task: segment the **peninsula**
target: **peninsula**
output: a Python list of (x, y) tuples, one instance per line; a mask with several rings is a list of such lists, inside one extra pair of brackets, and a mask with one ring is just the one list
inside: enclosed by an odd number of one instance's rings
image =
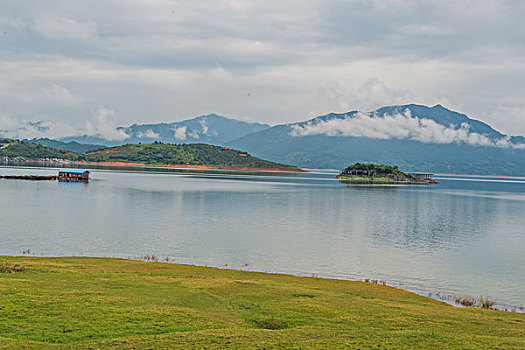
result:
[(425, 184), (438, 183), (430, 177), (433, 174), (425, 173), (405, 173), (399, 170), (398, 166), (394, 166), (379, 164), (373, 164), (355, 163), (342, 171), (336, 178), (346, 182), (357, 183), (392, 184), (390, 183), (407, 184)]
[(242, 151), (224, 147), (206, 144), (168, 144), (157, 142), (146, 144), (129, 144), (92, 150), (82, 153), (77, 153), (39, 144), (5, 138), (0, 140), (0, 158), (3, 162), (32, 163), (38, 162), (56, 164), (61, 166), (69, 164), (78, 164), (84, 167), (89, 164), (100, 165), (127, 166), (146, 166), (181, 168), (225, 169), (234, 170), (275, 171), (302, 172), (300, 168), (293, 166), (260, 159)]

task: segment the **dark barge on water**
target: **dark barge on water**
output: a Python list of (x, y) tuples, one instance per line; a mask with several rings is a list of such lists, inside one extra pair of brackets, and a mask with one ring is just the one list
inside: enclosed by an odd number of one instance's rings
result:
[(86, 182), (86, 184), (89, 180), (89, 176), (90, 172), (88, 170), (80, 169), (60, 169), (58, 175), (58, 181), (61, 182)]
[(0, 176), (0, 179), (30, 180), (34, 181), (51, 180), (62, 182), (82, 182), (87, 183), (89, 180), (89, 176), (90, 172), (88, 170), (78, 169), (60, 169), (58, 175), (58, 176), (31, 175), (10, 175)]

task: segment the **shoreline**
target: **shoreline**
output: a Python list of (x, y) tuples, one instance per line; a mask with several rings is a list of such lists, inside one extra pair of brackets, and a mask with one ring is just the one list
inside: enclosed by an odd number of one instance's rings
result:
[(145, 167), (164, 168), (187, 169), (197, 169), (220, 170), (229, 170), (252, 171), (284, 172), (291, 172), (296, 173), (307, 172), (309, 171), (299, 168), (296, 169), (292, 168), (265, 168), (245, 167), (223, 166), (198, 165), (182, 164), (171, 165), (169, 164), (152, 164), (144, 163), (122, 162), (97, 162), (77, 161), (73, 161), (70, 163), (77, 165), (111, 166), (132, 167)]
[(524, 179), (525, 175), (519, 175), (521, 176), (515, 175), (504, 175), (484, 174), (475, 174), (455, 173), (434, 173), (435, 176), (452, 176), (473, 177), (488, 177), (501, 178), (520, 179)]
[(347, 178), (335, 178), (341, 182), (351, 184), (378, 184), (385, 185), (383, 184), (405, 185), (428, 185), (435, 184), (438, 182), (434, 182), (412, 181), (391, 181), (377, 180), (379, 181), (371, 180), (359, 180)]
[(478, 300), (479, 298), (467, 294), (450, 291), (426, 288), (415, 284), (410, 285), (406, 282), (400, 281), (388, 281), (380, 279), (358, 277), (306, 272), (297, 272), (269, 269), (262, 268), (258, 267), (254, 268), (248, 267), (251, 265), (232, 265), (224, 264), (222, 265), (183, 261), (167, 257), (161, 258), (155, 255), (133, 256), (103, 255), (94, 255), (86, 254), (76, 255), (66, 254), (62, 255), (30, 254), (22, 254), (11, 255), (0, 254), (0, 258), (5, 257), (40, 258), (93, 258), (138, 261), (149, 263), (163, 263), (181, 266), (206, 267), (230, 271), (239, 271), (298, 277), (357, 282), (368, 284), (373, 284), (386, 286), (418, 295), (423, 297), (442, 302), (454, 307), (460, 308), (483, 309), (488, 309), (506, 312), (521, 314), (525, 313), (525, 304), (510, 303), (496, 299), (493, 307), (488, 308), (484, 308), (479, 305), (466, 306), (455, 301), (456, 298), (466, 299), (471, 298)]
[(230, 166), (195, 165), (185, 164), (155, 164), (128, 162), (93, 162), (81, 161), (59, 160), (31, 159), (26, 159), (22, 160), (14, 160), (7, 162), (3, 162), (2, 165), (15, 166), (35, 166), (38, 164), (45, 165), (42, 167), (61, 167), (74, 165), (77, 166), (115, 166), (125, 168), (148, 168), (181, 169), (214, 170), (227, 170), (242, 171), (265, 172), (275, 173), (279, 172), (294, 173), (306, 173), (310, 171), (300, 168), (268, 168), (252, 167)]

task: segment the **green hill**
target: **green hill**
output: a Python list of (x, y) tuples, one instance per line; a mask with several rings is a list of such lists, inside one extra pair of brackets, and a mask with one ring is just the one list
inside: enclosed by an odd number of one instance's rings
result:
[(154, 143), (152, 144), (130, 144), (108, 148), (87, 152), (79, 157), (80, 160), (84, 160), (90, 162), (119, 162), (142, 163), (154, 165), (198, 165), (222, 167), (274, 168), (298, 169), (293, 166), (272, 162), (253, 157), (245, 152), (207, 144), (172, 144)]
[(88, 151), (99, 149), (105, 147), (104, 145), (94, 144), (85, 144), (74, 141), (65, 142), (57, 140), (46, 138), (38, 138), (40, 139), (33, 138), (35, 139), (26, 140), (31, 143), (39, 144), (72, 152), (79, 153), (84, 153)]
[(12, 139), (0, 138), (0, 157), (16, 158), (19, 157), (26, 159), (40, 159), (47, 158), (68, 159), (75, 158), (77, 155), (68, 151), (25, 141), (13, 140)]
[(273, 168), (299, 170), (297, 167), (263, 160), (252, 156), (245, 152), (223, 147), (206, 144), (165, 144), (157, 142), (150, 144), (130, 144), (94, 150), (81, 154), (29, 142), (2, 138), (0, 142), (0, 157), (6, 157), (12, 159), (32, 161), (53, 158), (74, 161), (99, 162), (121, 162), (161, 166), (166, 165), (184, 165), (243, 168)]
[(407, 174), (399, 170), (398, 166), (394, 166), (379, 164), (371, 164), (355, 163), (342, 171), (336, 178), (347, 181), (356, 182), (385, 183), (419, 183), (426, 184), (435, 182), (429, 178), (417, 177), (411, 174)]

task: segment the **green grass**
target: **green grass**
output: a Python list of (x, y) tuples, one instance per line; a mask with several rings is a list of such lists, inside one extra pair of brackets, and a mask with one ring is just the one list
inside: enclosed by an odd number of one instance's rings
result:
[(21, 266), (26, 269), (0, 273), (0, 349), (87, 349), (91, 348), (200, 349), (232, 348), (245, 349), (278, 348), (301, 349), (309, 348), (320, 349), (355, 348), (366, 349), (388, 348), (483, 349), (525, 349), (525, 315), (484, 309), (458, 308), (391, 287), (369, 283), (277, 275), (160, 263), (101, 258), (54, 258), (0, 257), (0, 264), (4, 266)]

